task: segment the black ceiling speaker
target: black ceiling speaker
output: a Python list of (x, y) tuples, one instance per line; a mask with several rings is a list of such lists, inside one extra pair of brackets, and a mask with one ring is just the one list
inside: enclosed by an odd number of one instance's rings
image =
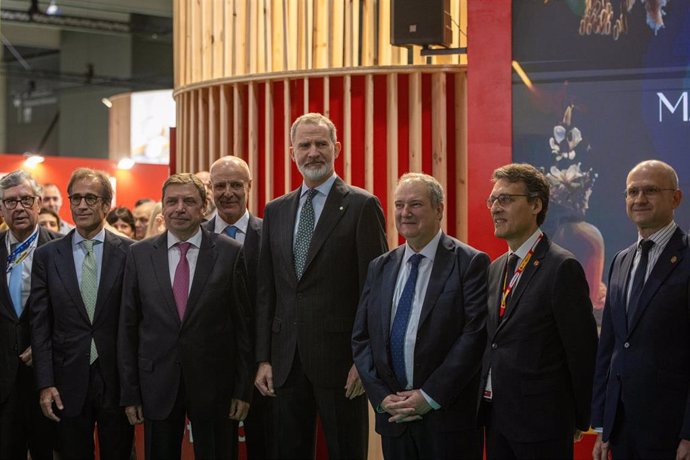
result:
[(391, 9), (391, 44), (396, 46), (417, 45), (425, 46), (434, 45), (449, 47), (452, 41), (452, 34), (450, 12), (450, 0), (392, 0)]

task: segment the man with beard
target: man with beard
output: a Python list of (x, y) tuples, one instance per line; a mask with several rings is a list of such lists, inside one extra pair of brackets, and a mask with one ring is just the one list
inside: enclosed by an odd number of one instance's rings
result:
[(321, 114), (310, 113), (300, 117), (292, 124), (290, 154), (303, 177), (303, 184), (296, 190), (267, 204), (264, 215), (259, 272), (259, 290), (257, 304), (257, 360), (259, 364), (255, 383), (263, 395), (274, 397), (274, 415), (277, 457), (286, 459), (314, 457), (317, 412), (322, 423), (331, 460), (367, 458), (368, 414), (362, 385), (354, 364), (350, 342), (359, 297), (365, 282), (369, 262), (386, 251), (385, 223), (381, 206), (377, 198), (364, 190), (345, 184), (334, 172), (335, 161), (341, 150), (333, 123)]

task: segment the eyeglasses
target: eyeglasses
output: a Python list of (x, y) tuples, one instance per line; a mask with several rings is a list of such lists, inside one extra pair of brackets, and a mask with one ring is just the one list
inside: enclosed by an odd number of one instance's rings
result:
[(30, 208), (34, 203), (37, 197), (35, 196), (27, 196), (17, 199), (3, 199), (2, 201), (5, 208), (9, 210), (15, 209), (18, 203), (22, 203), (21, 204), (23, 208)]
[(93, 206), (102, 198), (96, 195), (90, 194), (83, 195), (75, 194), (68, 197), (72, 206), (79, 206), (82, 200), (82, 199), (86, 202), (87, 206)]
[(662, 188), (654, 186), (647, 186), (643, 187), (631, 187), (624, 191), (624, 195), (628, 198), (633, 199), (637, 198), (642, 192), (647, 198), (652, 198), (657, 196), (663, 191), (674, 191), (677, 189), (671, 188)]
[(514, 197), (530, 197), (530, 194), (501, 194), (497, 196), (492, 195), (488, 198), (486, 204), (487, 204), (487, 208), (491, 209), (495, 202), (497, 201), (500, 206), (506, 206), (510, 204), (514, 201)]

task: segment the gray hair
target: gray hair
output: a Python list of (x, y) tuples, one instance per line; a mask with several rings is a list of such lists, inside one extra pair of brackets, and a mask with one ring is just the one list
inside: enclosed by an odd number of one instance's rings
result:
[(409, 172), (401, 176), (398, 182), (398, 187), (404, 183), (409, 182), (419, 182), (426, 186), (428, 192), (432, 207), (436, 208), (444, 202), (444, 194), (443, 187), (437, 179), (430, 175), (422, 173)]
[(0, 198), (4, 198), (4, 190), (24, 184), (25, 182), (29, 184), (35, 196), (41, 197), (42, 193), (42, 188), (38, 182), (30, 175), (32, 174), (20, 169), (9, 173), (0, 180)]
[(298, 128), (301, 124), (311, 124), (315, 125), (324, 124), (328, 128), (330, 140), (334, 145), (337, 141), (337, 136), (336, 127), (330, 119), (320, 113), (307, 113), (297, 118), (293, 123), (290, 130), (290, 137), (291, 143), (293, 142)]

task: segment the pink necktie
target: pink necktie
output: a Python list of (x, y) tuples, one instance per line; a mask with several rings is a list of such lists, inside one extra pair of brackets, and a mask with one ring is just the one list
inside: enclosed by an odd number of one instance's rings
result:
[(180, 252), (180, 259), (176, 268), (173, 283), (173, 293), (179, 317), (182, 321), (185, 312), (188, 296), (190, 279), (190, 270), (189, 263), (186, 256), (191, 244), (188, 242), (178, 242), (177, 246)]

